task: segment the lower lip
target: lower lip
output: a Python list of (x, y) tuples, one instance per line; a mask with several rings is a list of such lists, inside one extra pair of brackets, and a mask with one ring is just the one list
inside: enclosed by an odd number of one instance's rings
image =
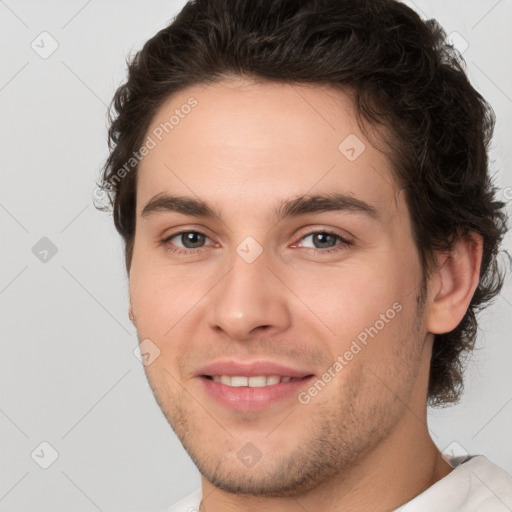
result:
[(236, 387), (229, 386), (202, 376), (199, 377), (206, 392), (218, 402), (227, 408), (234, 410), (246, 412), (262, 410), (282, 400), (291, 396), (297, 397), (300, 390), (309, 384), (314, 377), (313, 376), (305, 377), (299, 380), (291, 382), (284, 382), (263, 387), (250, 387), (246, 386)]

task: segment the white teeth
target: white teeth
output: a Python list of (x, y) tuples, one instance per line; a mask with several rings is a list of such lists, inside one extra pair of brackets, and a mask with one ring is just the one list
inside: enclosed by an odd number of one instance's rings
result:
[(222, 384), (234, 387), (263, 387), (277, 384), (281, 382), (289, 382), (293, 379), (290, 377), (281, 377), (276, 375), (268, 376), (253, 376), (249, 377), (243, 376), (236, 376), (216, 375), (212, 377), (213, 381), (222, 383)]
[(248, 386), (248, 378), (243, 376), (233, 376), (232, 378), (231, 376), (231, 381), (230, 385), (233, 387), (237, 387)]
[(265, 387), (267, 384), (267, 378), (264, 376), (252, 376), (254, 377), (249, 377), (248, 382), (249, 387)]

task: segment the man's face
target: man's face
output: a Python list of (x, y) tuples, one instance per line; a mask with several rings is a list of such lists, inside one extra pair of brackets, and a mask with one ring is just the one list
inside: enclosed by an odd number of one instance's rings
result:
[[(138, 170), (136, 231), (130, 275), (130, 295), (140, 342), (161, 352), (145, 370), (159, 406), (203, 475), (217, 486), (233, 493), (284, 495), (305, 491), (353, 466), (409, 422), (419, 422), (411, 410), (422, 412), (430, 354), (419, 304), (421, 269), (403, 193), (397, 189), (387, 157), (372, 146), (359, 129), (350, 96), (326, 88), (224, 81), (215, 85), (191, 87), (172, 97), (160, 108), (147, 133), (157, 144), (142, 161)], [(206, 203), (216, 216), (204, 216), (200, 210), (166, 208), (172, 201), (147, 204), (164, 194)], [(306, 200), (289, 209), (279, 207), (300, 197), (347, 195), (337, 210), (322, 207), (321, 200), (305, 210)], [(160, 128), (174, 115), (172, 130)], [(191, 96), (198, 102), (193, 108), (184, 107)]]

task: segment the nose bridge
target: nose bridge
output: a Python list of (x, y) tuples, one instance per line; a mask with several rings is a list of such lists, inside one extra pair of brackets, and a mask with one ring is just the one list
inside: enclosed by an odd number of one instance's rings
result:
[(210, 299), (208, 316), (211, 327), (223, 329), (231, 338), (244, 339), (256, 328), (265, 326), (267, 329), (271, 327), (282, 329), (289, 323), (289, 315), (286, 304), (285, 291), (275, 278), (267, 266), (271, 262), (261, 246), (257, 247), (254, 240), (244, 240), (236, 249), (230, 261), (230, 269), (214, 289)]

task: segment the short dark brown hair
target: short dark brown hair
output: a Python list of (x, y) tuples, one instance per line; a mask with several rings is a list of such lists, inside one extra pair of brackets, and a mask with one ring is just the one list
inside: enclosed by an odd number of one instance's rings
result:
[(446, 42), (446, 34), (435, 20), (424, 21), (411, 9), (395, 0), (197, 0), (188, 2), (170, 24), (145, 43), (142, 50), (127, 60), (129, 78), (117, 90), (110, 107), (109, 156), (104, 166), (100, 186), (108, 195), (116, 228), (125, 241), (126, 269), (130, 269), (135, 231), (137, 162), (131, 157), (142, 145), (151, 121), (159, 108), (172, 94), (194, 85), (213, 83), (234, 76), (296, 84), (322, 84), (344, 91), (353, 91), (359, 125), (384, 126), (389, 135), (386, 144), (397, 181), (405, 191), (414, 232), (414, 241), (421, 259), (424, 278), (433, 270), (436, 251), (447, 251), (455, 239), (475, 232), (483, 236), (483, 256), (479, 283), (464, 318), (453, 331), (435, 336), (431, 363), (428, 396), (429, 404), (439, 406), (457, 402), (463, 388), (464, 357), (473, 349), (477, 331), (476, 313), (487, 305), (501, 290), (504, 277), (497, 263), (499, 246), (507, 228), (504, 203), (495, 199), (496, 190), (489, 175), (487, 154), (495, 123), (493, 109), (469, 83), (460, 54)]

